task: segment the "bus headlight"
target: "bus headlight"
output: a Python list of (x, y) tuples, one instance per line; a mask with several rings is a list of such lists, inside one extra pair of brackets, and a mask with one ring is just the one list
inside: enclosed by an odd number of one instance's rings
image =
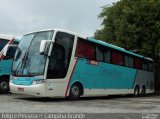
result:
[(13, 83), (13, 81), (17, 79), (17, 78), (11, 75), (10, 78), (10, 82)]
[(43, 79), (39, 79), (41, 80), (33, 80), (32, 84), (34, 85), (39, 84), (41, 84), (45, 82)]
[(13, 81), (14, 80), (10, 79), (10, 83), (13, 83)]

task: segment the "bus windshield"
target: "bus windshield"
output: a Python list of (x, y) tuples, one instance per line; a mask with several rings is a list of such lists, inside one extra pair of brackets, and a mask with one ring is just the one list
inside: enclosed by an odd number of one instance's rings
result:
[(8, 42), (9, 40), (0, 39), (0, 52)]
[(53, 35), (53, 31), (44, 31), (42, 32), (38, 32), (30, 34), (24, 35), (20, 43), (19, 44), (15, 54), (14, 60), (13, 62), (12, 75), (25, 76), (31, 75), (29, 76), (43, 75), (45, 66), (46, 58), (46, 56), (40, 55), (39, 51), (40, 43), (43, 40), (51, 40)]

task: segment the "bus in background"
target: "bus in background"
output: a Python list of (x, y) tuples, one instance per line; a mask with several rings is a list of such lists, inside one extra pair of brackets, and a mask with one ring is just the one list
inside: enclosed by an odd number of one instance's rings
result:
[(14, 44), (18, 45), (19, 40), (10, 35), (6, 35), (0, 34), (0, 93), (5, 93), (9, 92), (9, 81), (11, 70), (12, 63), (15, 51), (15, 48), (10, 48), (8, 51), (7, 56), (4, 56), (3, 53), (4, 50), (7, 45), (11, 45)]
[(97, 40), (93, 38), (87, 38), (72, 32), (64, 30), (55, 29), (51, 30), (46, 30), (42, 31), (34, 32), (24, 35), (20, 43), (19, 44), (15, 54), (11, 75), (10, 86), (12, 93), (24, 94), (37, 96), (44, 97), (68, 97), (74, 100), (79, 99), (80, 96), (100, 96), (120, 94), (134, 94), (135, 96), (144, 95), (148, 93), (152, 93), (154, 90), (154, 80), (153, 63), (152, 59), (130, 52), (124, 49), (117, 46), (113, 45)]

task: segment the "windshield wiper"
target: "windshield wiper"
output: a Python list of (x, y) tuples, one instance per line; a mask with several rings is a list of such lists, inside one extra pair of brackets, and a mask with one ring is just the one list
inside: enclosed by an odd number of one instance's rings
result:
[(17, 71), (20, 67), (21, 69), (22, 74), (24, 69), (25, 63), (24, 65), (27, 53), (26, 51), (22, 59), (14, 71), (14, 75), (18, 74), (17, 73)]

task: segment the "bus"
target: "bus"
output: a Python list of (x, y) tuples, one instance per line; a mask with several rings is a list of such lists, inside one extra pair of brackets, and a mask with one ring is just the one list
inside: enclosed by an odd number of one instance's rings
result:
[(12, 70), (10, 78), (10, 88), (12, 93), (23, 94), (41, 97), (65, 97), (73, 100), (77, 100), (82, 96), (98, 96), (126, 94), (133, 94), (137, 96), (143, 95), (154, 92), (154, 69), (153, 60), (149, 58), (134, 53), (126, 50), (120, 47), (107, 43), (95, 39), (90, 37), (85, 37), (76, 33), (70, 31), (59, 29), (51, 29), (49, 30), (44, 30), (36, 32), (29, 33), (23, 36), (22, 40), (19, 44), (15, 54)]
[(5, 93), (9, 92), (9, 78), (10, 76), (12, 63), (15, 51), (15, 48), (10, 48), (6, 57), (5, 55), (4, 57), (3, 52), (4, 48), (8, 45), (15, 44), (17, 45), (19, 42), (19, 40), (15, 38), (13, 37), (15, 36), (0, 34), (0, 93)]

